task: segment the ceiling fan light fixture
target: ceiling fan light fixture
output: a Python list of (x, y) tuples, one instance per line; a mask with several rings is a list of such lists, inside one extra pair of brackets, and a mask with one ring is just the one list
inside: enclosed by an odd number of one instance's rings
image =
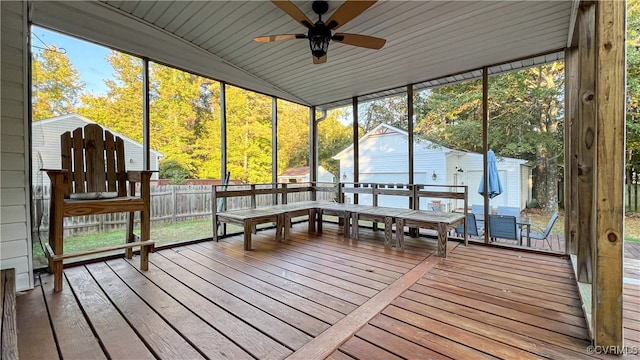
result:
[(317, 24), (314, 28), (310, 29), (308, 35), (310, 47), (313, 56), (319, 59), (327, 54), (329, 43), (331, 39), (331, 31), (322, 24)]

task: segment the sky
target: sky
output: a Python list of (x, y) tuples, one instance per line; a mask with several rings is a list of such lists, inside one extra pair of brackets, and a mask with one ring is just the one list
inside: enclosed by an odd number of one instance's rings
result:
[(78, 71), (80, 76), (80, 80), (85, 83), (86, 90), (98, 94), (104, 94), (108, 90), (103, 80), (113, 78), (112, 69), (111, 65), (106, 61), (106, 57), (109, 53), (109, 49), (105, 47), (100, 46), (39, 27), (33, 25), (32, 30), (33, 34), (32, 39), (33, 51), (36, 52), (47, 46), (56, 45), (59, 49), (63, 48), (73, 65)]

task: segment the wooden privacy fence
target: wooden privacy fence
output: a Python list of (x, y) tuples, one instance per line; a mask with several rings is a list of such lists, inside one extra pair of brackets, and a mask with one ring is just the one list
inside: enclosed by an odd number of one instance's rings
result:
[[(212, 220), (212, 185), (155, 185), (151, 184), (151, 223), (156, 226), (163, 224), (195, 220)], [(127, 213), (115, 213), (111, 214), (71, 217), (65, 218), (64, 237), (78, 236), (122, 230), (126, 229)], [(33, 191), (36, 231), (47, 233), (49, 226), (49, 210), (50, 188), (47, 184), (43, 186), (34, 186)], [(244, 198), (229, 199), (226, 205), (228, 209), (247, 208), (249, 199)], [(288, 201), (293, 202), (311, 200), (311, 193), (300, 192), (288, 194)], [(268, 206), (274, 204), (272, 196), (263, 195), (256, 197), (257, 206)], [(335, 199), (335, 194), (328, 192), (318, 192), (318, 200), (331, 200)]]

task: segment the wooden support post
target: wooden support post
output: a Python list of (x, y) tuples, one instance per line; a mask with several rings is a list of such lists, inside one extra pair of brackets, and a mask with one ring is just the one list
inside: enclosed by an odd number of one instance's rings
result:
[(488, 214), (491, 214), (490, 207), (490, 202), (488, 196), (488, 165), (487, 154), (489, 149), (488, 144), (488, 67), (484, 66), (482, 72), (482, 99), (483, 117), (482, 132), (483, 154), (483, 181), (485, 185), (483, 194), (484, 208), (483, 220), (485, 225), (484, 240), (485, 244), (489, 244), (490, 241), (488, 228)]
[(625, 123), (625, 1), (600, 1), (595, 4), (596, 80), (596, 135), (595, 204), (595, 234), (597, 239), (594, 254), (593, 308), (594, 336), (595, 344), (606, 347), (613, 347), (623, 352), (622, 276), (623, 267), (624, 213)]
[[(131, 211), (133, 212), (128, 212), (127, 234), (126, 239), (127, 243), (131, 243), (135, 241), (134, 227), (135, 219), (135, 212)], [(135, 194), (135, 182), (129, 182), (129, 194), (134, 197)], [(126, 248), (126, 258), (130, 260), (133, 256), (132, 248)], [(54, 251), (57, 251), (55, 248)], [(56, 254), (60, 254), (58, 253), (56, 252)]]
[(575, 236), (577, 232), (578, 218), (578, 198), (576, 190), (578, 186), (577, 163), (578, 165), (578, 144), (579, 128), (578, 124), (579, 86), (579, 54), (577, 48), (572, 48), (565, 51), (565, 165), (564, 180), (565, 238), (565, 253), (570, 254), (577, 254), (578, 244)]
[(586, 3), (581, 6), (579, 13), (579, 95), (580, 103), (578, 108), (579, 128), (578, 163), (577, 173), (578, 181), (577, 193), (581, 195), (578, 200), (578, 214), (579, 224), (576, 239), (578, 243), (577, 256), (577, 277), (580, 282), (592, 283), (593, 254), (595, 238), (593, 222), (594, 210), (594, 182), (593, 175), (595, 163), (596, 140), (595, 105), (595, 38), (594, 33), (595, 11), (595, 3)]
[[(51, 182), (51, 201), (49, 225), (49, 243), (56, 253), (63, 253), (63, 242), (64, 230), (62, 225), (64, 214), (63, 216), (64, 187), (60, 185), (71, 181), (65, 181), (65, 177), (70, 175), (59, 170), (59, 172), (48, 172)], [(52, 274), (60, 270), (61, 265), (49, 260), (49, 270)]]
[[(352, 97), (353, 131), (353, 182), (357, 184), (360, 180), (359, 179), (359, 140), (358, 105), (358, 97)], [(354, 192), (353, 197), (353, 204), (358, 204), (358, 194)]]
[(218, 232), (218, 219), (217, 215), (218, 201), (216, 194), (216, 185), (212, 185), (212, 214), (213, 240), (217, 242), (219, 241)]
[[(408, 184), (414, 184), (414, 180), (415, 176), (414, 171), (414, 119), (414, 92), (413, 85), (407, 85), (407, 113), (408, 125), (407, 123), (408, 139)], [(409, 206), (411, 209), (411, 197), (409, 200)]]

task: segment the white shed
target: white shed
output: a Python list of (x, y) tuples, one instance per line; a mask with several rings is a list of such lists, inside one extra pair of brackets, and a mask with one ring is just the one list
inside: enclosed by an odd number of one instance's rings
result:
[[(303, 167), (296, 167), (287, 169), (283, 173), (278, 176), (278, 183), (293, 183), (310, 182), (310, 171), (308, 165)], [(334, 175), (321, 166), (318, 166), (318, 182), (334, 183), (335, 179)]]
[[(468, 185), (469, 205), (483, 204), (483, 196), (477, 193), (483, 169), (483, 154), (450, 149), (425, 140), (414, 140), (414, 177), (412, 184), (442, 185), (442, 188), (433, 190), (446, 190), (448, 185)], [(408, 131), (385, 124), (380, 124), (359, 139), (359, 181), (377, 183), (408, 183)], [(531, 196), (531, 188), (529, 184), (531, 176), (531, 169), (526, 160), (502, 157), (498, 157), (498, 169), (504, 193), (491, 200), (491, 207), (512, 206), (524, 209)], [(353, 144), (333, 157), (340, 162), (340, 182), (353, 182)], [(396, 197), (384, 196), (379, 198), (379, 205), (407, 208), (408, 200)], [(462, 201), (448, 200), (442, 199), (444, 211), (463, 207)], [(421, 209), (428, 209), (430, 200), (439, 199), (425, 199), (421, 204)], [(368, 197), (360, 195), (359, 202), (365, 204), (369, 201)]]
[[(48, 177), (40, 171), (41, 168), (54, 169), (59, 169), (61, 166), (61, 153), (60, 137), (64, 132), (73, 130), (91, 123), (96, 123), (89, 119), (77, 114), (69, 114), (43, 120), (32, 123), (32, 173), (34, 185), (40, 185), (40, 178), (43, 184), (48, 184)], [(140, 143), (101, 125), (105, 129), (124, 140), (125, 157), (129, 161), (126, 165), (127, 170), (143, 170), (143, 145)], [(154, 150), (150, 150), (150, 170), (159, 170), (159, 162), (162, 158), (163, 154)], [(159, 173), (154, 172), (151, 179), (157, 179)]]

